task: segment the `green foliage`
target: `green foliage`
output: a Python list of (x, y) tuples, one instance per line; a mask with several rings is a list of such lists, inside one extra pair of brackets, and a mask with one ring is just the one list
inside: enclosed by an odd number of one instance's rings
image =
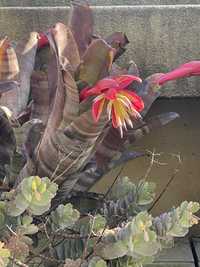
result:
[(2, 242), (0, 242), (0, 265), (1, 267), (5, 267), (7, 266), (9, 262), (10, 252), (7, 248), (4, 248), (4, 243)]
[(4, 227), (6, 218), (6, 207), (5, 202), (1, 201), (0, 202), (0, 229)]
[(155, 183), (150, 182), (146, 182), (142, 180), (141, 180), (138, 185), (136, 189), (136, 190), (138, 194), (138, 205), (143, 206), (148, 205), (152, 203), (155, 197), (155, 191), (156, 187)]
[[(46, 264), (50, 266), (69, 267), (79, 266), (81, 262), (81, 267), (140, 267), (147, 263), (152, 262), (156, 254), (165, 247), (171, 245), (174, 237), (181, 237), (185, 236), (191, 226), (198, 223), (198, 218), (194, 215), (200, 208), (199, 203), (185, 201), (178, 208), (174, 208), (169, 212), (154, 218), (145, 210), (153, 200), (155, 187), (153, 183), (141, 181), (135, 186), (127, 177), (119, 179), (112, 189), (103, 205), (105, 212), (105, 203), (115, 203), (115, 209), (111, 217), (99, 214), (97, 209), (91, 214), (81, 214), (78, 210), (74, 209), (72, 203), (63, 204), (59, 205), (56, 209), (48, 213), (52, 199), (57, 191), (57, 185), (52, 182), (47, 178), (41, 178), (37, 177), (28, 177), (21, 182), (16, 189), (2, 195), (5, 200), (0, 202), (0, 225), (2, 229), (2, 237), (6, 240), (6, 245), (2, 243), (0, 250), (0, 262), (6, 267), (11, 257), (25, 263), (29, 258), (32, 267), (37, 262), (42, 260), (39, 255), (44, 254)], [(113, 224), (113, 214), (119, 216), (122, 224)], [(91, 257), (82, 261), (83, 254), (87, 255), (88, 252)], [(102, 211), (102, 199), (99, 199), (100, 211)], [(32, 253), (38, 257), (31, 258)], [(49, 262), (49, 257), (52, 258)]]
[(51, 224), (53, 230), (57, 230), (59, 229), (64, 230), (65, 228), (69, 228), (73, 226), (75, 222), (79, 219), (80, 215), (80, 214), (77, 210), (73, 209), (73, 207), (71, 203), (64, 205), (59, 205), (57, 209), (54, 211), (52, 211), (51, 216), (52, 223)]
[(171, 212), (163, 214), (160, 216), (154, 219), (153, 224), (153, 225), (156, 230), (157, 234), (161, 237), (163, 236), (168, 237), (180, 237), (185, 236), (188, 232), (189, 228), (193, 225), (198, 223), (198, 218), (193, 214), (198, 211), (200, 207), (199, 203), (193, 202), (189, 202), (185, 201), (177, 208), (172, 210)]
[(117, 201), (117, 200), (125, 198), (127, 195), (132, 193), (135, 197), (135, 201), (137, 204), (142, 206), (151, 204), (154, 199), (155, 195), (155, 190), (156, 186), (155, 183), (140, 180), (138, 184), (136, 185), (130, 181), (131, 180), (127, 177), (122, 177), (117, 180), (107, 198), (110, 200)]
[[(172, 238), (177, 236), (182, 237), (186, 235), (188, 231), (188, 228), (197, 223), (197, 220), (193, 213), (199, 211), (199, 204), (191, 202), (183, 202), (179, 208), (174, 209), (170, 212), (159, 217), (154, 219), (146, 211), (140, 213), (124, 226), (123, 227), (110, 230), (106, 231), (102, 240), (102, 243), (98, 245), (96, 254), (104, 259), (111, 260), (120, 257), (126, 256), (131, 257), (133, 262), (135, 262), (135, 266), (142, 266), (142, 262), (149, 260), (152, 261), (152, 257), (153, 257), (162, 249), (163, 239), (168, 240), (169, 236), (172, 240)], [(161, 229), (164, 228), (165, 232)]]
[(30, 216), (26, 215), (22, 217), (21, 221), (21, 225), (20, 225), (17, 227), (18, 231), (19, 232), (24, 235), (32, 235), (38, 232), (39, 229), (38, 228), (35, 224), (31, 223), (33, 222), (33, 218)]
[(8, 215), (13, 216), (18, 216), (24, 212), (26, 210), (30, 213), (34, 215), (40, 215), (47, 211), (50, 208), (51, 202), (56, 193), (58, 188), (57, 184), (54, 183), (50, 181), (47, 177), (41, 178), (37, 176), (34, 176), (23, 179), (23, 180), (19, 185), (16, 190), (13, 190), (9, 200), (6, 205), (7, 211), (8, 209)]
[[(105, 39), (94, 37), (92, 12), (86, 0), (72, 0), (73, 7), (68, 27), (61, 23), (57, 23), (54, 28), (49, 30), (47, 40), (44, 34), (32, 33), (28, 39), (20, 44), (17, 55), (7, 39), (0, 40), (0, 54), (4, 55), (0, 61), (2, 75), (0, 82), (0, 91), (1, 95), (9, 90), (14, 90), (12, 94), (6, 96), (7, 106), (0, 110), (0, 156), (1, 160), (0, 171), (3, 192), (0, 197), (0, 266), (61, 267), (140, 267), (153, 261), (156, 254), (173, 243), (174, 237), (184, 237), (188, 232), (189, 228), (198, 223), (198, 218), (194, 215), (200, 208), (198, 203), (184, 201), (179, 207), (154, 218), (147, 212), (155, 197), (155, 184), (142, 179), (138, 184), (132, 183), (128, 177), (118, 179), (107, 195), (91, 197), (87, 192), (102, 176), (115, 167), (143, 154), (127, 150), (128, 146), (155, 127), (164, 125), (179, 116), (175, 113), (162, 114), (146, 121), (143, 120), (152, 103), (158, 97), (160, 86), (156, 77), (160, 77), (164, 74), (152, 75), (136, 88), (144, 103), (145, 109), (133, 121), (129, 115), (133, 103), (124, 95), (119, 97), (120, 103), (108, 102), (109, 82), (101, 79), (122, 74), (139, 75), (136, 64), (123, 69), (113, 62), (124, 52), (129, 41), (125, 34), (117, 32)], [(122, 139), (117, 129), (109, 127), (110, 115), (119, 125), (121, 130), (129, 124)], [(130, 84), (128, 88), (121, 88), (115, 78), (116, 87), (111, 94), (114, 101), (119, 90), (135, 90), (135, 84)], [(82, 100), (82, 90), (94, 85), (92, 96)], [(102, 112), (97, 124), (93, 117), (97, 116), (93, 103), (100, 105), (97, 109)], [(16, 105), (11, 105), (12, 113), (8, 108), (16, 96)], [(110, 112), (107, 117), (105, 108), (108, 103)], [(94, 86), (100, 79), (103, 86)], [(85, 196), (77, 197), (80, 190)], [(96, 103), (104, 98), (106, 102)], [(17, 81), (9, 79), (16, 77)], [(136, 123), (132, 130), (132, 123)]]
[(88, 267), (107, 267), (107, 265), (105, 261), (100, 258), (96, 257), (95, 257), (89, 262)]
[(97, 215), (93, 217), (90, 221), (90, 230), (91, 228), (92, 232), (97, 233), (104, 230), (104, 229), (106, 225), (106, 219), (102, 216), (99, 214), (97, 214)]
[(112, 189), (109, 193), (107, 197), (107, 199), (111, 200), (116, 201), (119, 199), (123, 198), (128, 194), (131, 192), (137, 193), (136, 192), (136, 188), (135, 184), (130, 181), (129, 177), (125, 176), (126, 177), (119, 178), (115, 183)]
[(111, 225), (115, 225), (120, 222), (121, 218), (128, 218), (136, 215), (140, 212), (147, 209), (149, 205), (153, 202), (155, 195), (155, 183), (147, 182), (142, 180), (136, 185), (130, 181), (128, 177), (124, 177), (119, 179), (118, 179), (108, 196), (108, 200), (103, 203), (103, 207), (100, 208), (100, 213), (107, 218), (108, 218)]

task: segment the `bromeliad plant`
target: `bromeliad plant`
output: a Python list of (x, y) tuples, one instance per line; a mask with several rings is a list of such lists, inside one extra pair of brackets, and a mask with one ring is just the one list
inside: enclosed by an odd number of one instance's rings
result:
[(123, 33), (117, 32), (104, 39), (94, 35), (92, 12), (87, 2), (72, 1), (72, 9), (68, 27), (59, 22), (45, 33), (31, 33), (26, 40), (19, 42), (14, 48), (6, 38), (0, 42), (0, 123), (1, 127), (0, 136), (0, 174), (1, 180), (0, 225), (1, 229), (0, 262), (2, 266), (58, 266), (85, 267), (140, 266), (154, 259), (156, 254), (176, 237), (185, 236), (192, 225), (198, 223), (198, 218), (193, 214), (199, 210), (199, 203), (185, 202), (179, 207), (154, 219), (147, 211), (155, 197), (154, 184), (142, 181), (136, 186), (127, 178), (119, 179), (107, 195), (101, 196), (88, 193), (92, 186), (108, 172), (117, 166), (145, 154), (132, 151), (129, 149), (137, 139), (149, 133), (152, 129), (163, 126), (177, 118), (178, 114), (170, 112), (146, 119), (146, 115), (152, 104), (159, 95), (159, 89), (168, 81), (182, 77), (200, 74), (200, 62), (196, 61), (185, 64), (173, 71), (165, 74), (161, 73), (154, 74), (143, 81), (139, 78), (139, 72), (136, 65), (132, 62), (125, 68), (120, 68), (114, 61), (123, 54), (129, 41)]

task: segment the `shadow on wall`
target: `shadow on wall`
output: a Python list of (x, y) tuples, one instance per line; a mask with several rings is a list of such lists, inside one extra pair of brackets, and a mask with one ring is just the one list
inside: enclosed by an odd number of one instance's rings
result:
[[(139, 151), (144, 151), (146, 150), (160, 154), (160, 156), (156, 157), (159, 163), (154, 163), (148, 178), (150, 181), (154, 181), (157, 185), (156, 191), (158, 196), (163, 189), (174, 174), (176, 169), (178, 171), (168, 189), (154, 208), (152, 213), (158, 214), (180, 204), (184, 200), (200, 201), (200, 125), (199, 121), (200, 115), (200, 98), (186, 98), (164, 99), (164, 98), (156, 101), (147, 116), (150, 116), (165, 112), (173, 111), (179, 113), (181, 117), (165, 127), (156, 130), (141, 140), (134, 146), (134, 150)], [(129, 176), (134, 182), (144, 177), (147, 170), (150, 164), (151, 157), (144, 157), (128, 163), (123, 166), (122, 176)], [(95, 191), (104, 192), (112, 182), (121, 168), (121, 166), (103, 178), (95, 187)]]

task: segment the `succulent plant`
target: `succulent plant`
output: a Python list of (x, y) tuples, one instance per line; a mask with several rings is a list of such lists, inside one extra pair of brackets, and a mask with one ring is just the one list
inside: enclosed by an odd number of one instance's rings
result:
[(105, 261), (100, 258), (96, 257), (92, 258), (94, 259), (91, 259), (88, 265), (88, 267), (107, 267), (107, 265)]
[(2, 267), (6, 267), (7, 266), (9, 262), (10, 252), (7, 248), (3, 247), (6, 245), (2, 242), (0, 242), (0, 264)]
[(150, 182), (146, 182), (142, 180), (136, 185), (130, 181), (129, 177), (122, 177), (117, 180), (107, 197), (108, 200), (105, 200), (100, 207), (99, 212), (106, 217), (111, 225), (116, 225), (120, 222), (122, 218), (129, 218), (139, 213), (144, 210), (148, 209), (149, 206), (153, 201), (155, 197), (155, 184)]
[(72, 204), (68, 203), (70, 204), (62, 205), (62, 204), (57, 207), (56, 210), (51, 212), (51, 218), (52, 222), (51, 225), (54, 231), (59, 229), (64, 230), (65, 228), (69, 228), (73, 226), (75, 222), (79, 219), (80, 215), (80, 214), (77, 210), (73, 209)]
[(50, 208), (52, 198), (55, 196), (58, 186), (54, 183), (50, 181), (47, 177), (41, 178), (37, 176), (33, 176), (31, 177), (25, 178), (16, 189), (12, 193), (12, 197), (6, 204), (8, 210), (8, 214), (11, 216), (18, 216), (24, 212), (26, 210), (34, 215), (40, 215), (42, 214)]
[(9, 264), (37, 266), (60, 267), (140, 267), (153, 260), (158, 251), (170, 245), (175, 237), (185, 236), (191, 226), (199, 222), (195, 214), (200, 208), (198, 203), (184, 201), (178, 208), (154, 218), (147, 212), (155, 197), (155, 184), (142, 179), (136, 186), (126, 177), (118, 179), (104, 196), (88, 192), (96, 182), (112, 169), (130, 160), (146, 155), (145, 152), (137, 152), (132, 149), (134, 142), (149, 133), (155, 128), (162, 127), (180, 116), (173, 112), (157, 115), (151, 118), (145, 117), (152, 104), (160, 94), (160, 89), (166, 82), (182, 77), (200, 75), (200, 61), (194, 61), (187, 63), (168, 73), (159, 73), (153, 74), (142, 81), (136, 64), (132, 61), (125, 67), (120, 67), (116, 61), (125, 51), (129, 40), (124, 33), (116, 32), (105, 38), (94, 35), (92, 11), (87, 1), (73, 0), (68, 26), (58, 22), (45, 33), (31, 33), (14, 47), (7, 38), (0, 40), (0, 176), (3, 193), (0, 193), (0, 230), (0, 265), (5, 266)]

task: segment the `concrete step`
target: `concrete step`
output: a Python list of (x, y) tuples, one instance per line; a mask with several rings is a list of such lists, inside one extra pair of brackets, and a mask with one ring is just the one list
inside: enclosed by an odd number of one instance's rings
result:
[(200, 238), (193, 238), (192, 242), (194, 247), (194, 251), (197, 263), (195, 264), (199, 267), (200, 265)]
[[(121, 31), (126, 33), (130, 41), (130, 44), (126, 53), (120, 60), (121, 64), (132, 59), (137, 63), (144, 77), (155, 72), (166, 72), (182, 63), (192, 60), (196, 60), (200, 59), (200, 5), (170, 5), (144, 6), (117, 6), (93, 7), (96, 33), (101, 35), (106, 36), (115, 31)], [(69, 7), (2, 7), (0, 10), (0, 32), (2, 36), (7, 35), (12, 39), (16, 40), (21, 38), (31, 31), (41, 31), (46, 29), (57, 21), (67, 23), (69, 11)], [(175, 96), (200, 96), (200, 86), (199, 77), (195, 78), (190, 78), (178, 81), (167, 85), (168, 90), (163, 95), (168, 97)]]
[[(103, 6), (116, 5), (172, 5), (193, 4), (200, 4), (200, 0), (88, 0), (91, 5)], [(62, 6), (69, 5), (70, 1), (68, 0), (33, 0), (35, 1), (29, 0), (0, 0), (0, 6)]]
[(153, 264), (145, 265), (145, 267), (195, 267), (194, 259), (192, 251), (190, 245), (189, 241), (183, 239), (178, 240), (177, 238), (177, 242), (175, 244), (174, 248), (170, 249), (166, 249), (161, 252), (159, 257), (157, 258)]

